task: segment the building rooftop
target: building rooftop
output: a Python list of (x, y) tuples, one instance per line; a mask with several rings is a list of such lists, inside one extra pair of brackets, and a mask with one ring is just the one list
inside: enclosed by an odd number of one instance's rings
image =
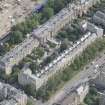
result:
[[(15, 60), (19, 58), (19, 54), (20, 56), (23, 55), (23, 57), (22, 58), (25, 57), (25, 55), (27, 55), (28, 52), (27, 52), (27, 48), (30, 48), (31, 51), (31, 48), (30, 47), (33, 46), (33, 44), (36, 44), (37, 47), (38, 41), (32, 37), (27, 38), (21, 43), (13, 48), (13, 49), (4, 55), (4, 57), (1, 59), (1, 61), (0, 61), (1, 63), (5, 63), (5, 66), (6, 64), (10, 64), (12, 62), (12, 60)], [(33, 49), (33, 47), (32, 48)], [(34, 46), (35, 46), (35, 45)], [(23, 53), (22, 52), (23, 52)], [(25, 53), (26, 53), (26, 54)], [(21, 58), (21, 57), (20, 58)], [(18, 61), (18, 60), (17, 60)]]
[[(9, 84), (5, 84), (0, 82), (0, 105), (16, 105), (22, 101), (24, 101), (24, 99), (25, 99), (27, 103), (27, 97), (24, 92), (23, 92), (19, 90), (18, 90), (10, 85)], [(19, 105), (21, 105), (20, 103)]]
[(101, 18), (105, 19), (105, 13), (101, 12), (102, 11), (97, 11), (95, 15)]
[[(45, 37), (45, 35), (48, 35), (49, 32), (54, 30), (55, 26), (55, 25), (63, 23), (62, 22), (62, 20), (66, 19), (69, 15), (70, 17), (70, 13), (68, 9), (69, 8), (66, 8), (62, 9), (59, 13), (52, 17), (45, 23), (42, 25), (37, 29), (36, 28), (33, 32), (33, 36), (34, 35), (39, 38)], [(47, 33), (48, 34), (46, 34), (46, 33)]]
[[(75, 105), (76, 104), (77, 105), (77, 103), (80, 103), (78, 95), (79, 95), (82, 96), (80, 95), (86, 92), (83, 90), (88, 89), (90, 88), (88, 88), (89, 86), (88, 81), (81, 81), (81, 83), (77, 84), (75, 87), (70, 90), (67, 91), (70, 91), (66, 93), (66, 92), (62, 94), (64, 95), (60, 96), (61, 97), (57, 100), (56, 101), (54, 105), (68, 105), (70, 102), (70, 105)], [(78, 92), (77, 93), (77, 91), (78, 91)], [(78, 94), (78, 93), (79, 93), (80, 94)]]

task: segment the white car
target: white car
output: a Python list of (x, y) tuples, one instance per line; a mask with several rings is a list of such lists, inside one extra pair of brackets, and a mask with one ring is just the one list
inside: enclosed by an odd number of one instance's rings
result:
[(100, 65), (95, 65), (96, 70), (99, 66)]
[(91, 62), (92, 66), (95, 62), (93, 62), (95, 61)]
[(95, 68), (94, 73), (97, 73), (97, 69), (96, 70)]

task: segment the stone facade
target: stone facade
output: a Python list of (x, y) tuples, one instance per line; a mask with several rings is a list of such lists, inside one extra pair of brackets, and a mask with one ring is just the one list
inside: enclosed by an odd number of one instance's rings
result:
[(22, 43), (18, 45), (9, 52), (1, 59), (0, 64), (0, 68), (4, 70), (5, 70), (5, 72), (7, 75), (11, 73), (12, 71), (12, 67), (17, 64), (18, 64), (18, 62), (22, 60), (26, 55), (30, 54), (35, 47), (38, 47), (39, 43), (37, 40), (32, 37), (25, 39)]
[(64, 71), (65, 66), (66, 68), (68, 64), (69, 66), (73, 60), (74, 60), (76, 56), (79, 56), (84, 49), (98, 38), (100, 37), (101, 38), (103, 34), (103, 29), (99, 28), (94, 25), (90, 24), (92, 23), (84, 23), (86, 24), (86, 27), (88, 27), (88, 24), (89, 24), (91, 28), (90, 29), (94, 28), (93, 29), (97, 31), (92, 32), (88, 31), (81, 39), (76, 42), (73, 46), (66, 50), (54, 60), (49, 64), (42, 69), (40, 73), (38, 73), (35, 75), (30, 72), (30, 76), (29, 73), (26, 72), (26, 69), (22, 70), (22, 71), (19, 75), (19, 79), (18, 77), (19, 82), (21, 85), (34, 84), (34, 85), (36, 88), (36, 90), (40, 88), (43, 84), (46, 84), (47, 80), (51, 77), (58, 72), (62, 71), (63, 69)]
[(47, 39), (48, 39), (56, 35), (59, 30), (63, 28), (66, 24), (69, 24), (75, 19), (79, 16), (82, 16), (82, 14), (87, 13), (90, 7), (91, 7), (97, 3), (98, 2), (100, 2), (100, 0), (85, 0), (83, 1), (85, 2), (81, 2), (84, 0), (79, 0), (81, 1), (78, 1), (78, 3), (70, 3), (67, 8), (62, 9), (58, 14), (54, 16), (44, 24), (42, 25), (37, 29), (36, 29), (32, 32), (33, 36), (34, 36), (39, 39), (41, 43), (43, 43), (47, 41)]
[(26, 105), (27, 103), (27, 97), (24, 93), (19, 90), (18, 90), (10, 85), (9, 84), (5, 84), (0, 82), (0, 105)]
[(105, 105), (105, 92), (104, 92), (100, 94), (101, 96), (99, 101), (99, 105)]
[(83, 82), (85, 83), (82, 83), (78, 85), (74, 88), (71, 90), (70, 89), (68, 93), (68, 90), (66, 94), (65, 92), (61, 97), (61, 98), (56, 101), (53, 105), (80, 105), (83, 101), (89, 91), (89, 83), (87, 82)]
[(105, 64), (102, 64), (100, 68), (98, 68), (99, 73), (98, 74), (96, 78), (94, 80), (93, 78), (93, 83), (95, 83), (97, 85), (105, 88)]
[(99, 25), (101, 25), (105, 27), (105, 13), (101, 12), (102, 11), (97, 11), (95, 15), (93, 17), (93, 22)]
[[(91, 80), (92, 84), (95, 84), (97, 87), (103, 89), (101, 90), (105, 89), (105, 65), (104, 60), (103, 58), (103, 63), (98, 69), (98, 75), (96, 76), (97, 77)], [(105, 105), (105, 90), (104, 92), (103, 91), (99, 92), (100, 94), (99, 105)], [(102, 92), (102, 93), (101, 94), (101, 92)]]
[(82, 15), (82, 13), (86, 13), (90, 7), (91, 7), (96, 4), (96, 3), (100, 1), (101, 0), (85, 0), (83, 3), (82, 0), (78, 1), (80, 2), (73, 4), (75, 3), (70, 3), (67, 8), (62, 9), (58, 14), (53, 17), (48, 21), (44, 24), (39, 27), (39, 28), (34, 30), (32, 33), (32, 35), (33, 37), (28, 38), (23, 42), (17, 46), (5, 55), (4, 56), (1, 60), (0, 63), (0, 67), (1, 69), (5, 69), (6, 74), (9, 74), (13, 71), (11, 70), (13, 66), (23, 59), (26, 55), (31, 53), (32, 50), (36, 47), (38, 47), (40, 41), (40, 43), (43, 43), (47, 41), (47, 39), (48, 39), (55, 36), (59, 30), (63, 28), (66, 24), (70, 23), (72, 20), (76, 18), (80, 15)]

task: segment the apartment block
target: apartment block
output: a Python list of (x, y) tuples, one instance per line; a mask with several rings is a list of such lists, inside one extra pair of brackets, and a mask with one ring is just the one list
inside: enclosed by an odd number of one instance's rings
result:
[(30, 54), (32, 50), (36, 47), (38, 47), (40, 41), (40, 43), (42, 43), (46, 42), (48, 39), (54, 37), (60, 29), (61, 29), (67, 24), (71, 23), (71, 21), (72, 21), (84, 12), (88, 11), (89, 8), (94, 5), (101, 0), (80, 0), (79, 2), (74, 4), (74, 3), (67, 5), (69, 6), (63, 9), (57, 14), (50, 19), (44, 24), (40, 26), (40, 27), (34, 30), (33, 31), (31, 36), (23, 41), (22, 43), (18, 45), (13, 49), (5, 55), (4, 56), (0, 61), (0, 68), (5, 70), (6, 74), (10, 74), (12, 71), (12, 67), (20, 62), (26, 55)]
[(50, 19), (44, 24), (42, 25), (37, 29), (33, 30), (32, 34), (34, 34), (32, 35), (39, 39), (41, 43), (42, 43), (46, 42), (49, 38), (54, 37), (58, 32), (60, 30), (66, 25), (69, 24), (75, 19), (79, 16), (82, 16), (82, 14), (87, 13), (90, 7), (91, 7), (97, 3), (101, 1), (99, 0), (81, 0), (76, 3), (71, 3), (68, 5), (69, 6), (63, 9), (57, 14)]
[[(21, 85), (33, 84), (36, 89), (36, 90), (40, 88), (44, 83), (45, 85), (49, 78), (50, 78), (55, 74), (58, 72), (62, 71), (62, 69), (63, 71), (66, 66), (67, 68), (67, 65), (70, 65), (77, 55), (78, 57), (84, 49), (98, 38), (100, 37), (101, 38), (103, 34), (103, 29), (99, 28), (96, 26), (86, 22), (85, 25), (85, 27), (89, 27), (87, 25), (89, 24), (91, 27), (92, 28), (97, 31), (92, 32), (88, 31), (87, 32), (82, 38), (75, 43), (74, 44), (73, 46), (66, 50), (60, 55), (50, 63), (41, 70), (40, 71), (40, 72), (35, 75), (36, 74), (32, 74), (31, 70), (29, 68), (27, 72), (27, 68), (23, 69), (22, 72), (21, 71), (18, 77), (18, 80)], [(89, 30), (88, 28), (87, 30)]]
[(0, 82), (0, 105), (27, 105), (27, 95), (25, 95), (25, 93), (19, 90), (18, 90), (10, 85), (9, 84), (5, 84)]
[(23, 42), (18, 45), (5, 55), (4, 56), (1, 60), (0, 63), (0, 68), (3, 70), (5, 70), (5, 72), (7, 75), (11, 73), (12, 71), (12, 67), (17, 64), (20, 62), (18, 61), (20, 61), (29, 54), (31, 54), (32, 50), (36, 47), (38, 47), (39, 43), (36, 38), (35, 40), (33, 37), (28, 37), (30, 38), (25, 39)]
[(81, 83), (69, 90), (66, 92), (65, 90), (65, 94), (64, 92), (61, 97), (59, 98), (61, 99), (57, 99), (53, 105), (80, 105), (84, 100), (84, 99), (88, 93), (89, 91), (89, 83), (87, 82), (81, 82)]
[(97, 11), (93, 17), (93, 22), (99, 25), (103, 25), (101, 26), (105, 27), (105, 13), (101, 12), (102, 11)]
[(99, 105), (105, 105), (105, 90), (104, 92), (100, 94), (100, 96)]

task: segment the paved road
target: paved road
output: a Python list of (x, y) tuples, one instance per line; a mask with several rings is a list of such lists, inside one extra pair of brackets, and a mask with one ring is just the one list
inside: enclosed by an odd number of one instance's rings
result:
[(99, 72), (96, 72), (99, 70), (95, 68), (97, 68), (97, 65), (100, 66), (105, 62), (105, 55), (103, 52), (101, 55), (97, 57), (97, 58), (84, 68), (85, 69), (80, 72), (68, 82), (67, 81), (67, 85), (66, 83), (65, 85), (61, 90), (60, 88), (60, 92), (59, 90), (47, 103), (41, 104), (44, 105), (51, 105), (55, 102), (62, 99), (65, 95), (67, 93), (74, 87), (78, 85), (76, 84), (82, 83), (80, 82), (86, 79), (87, 81), (88, 78), (96, 76)]

